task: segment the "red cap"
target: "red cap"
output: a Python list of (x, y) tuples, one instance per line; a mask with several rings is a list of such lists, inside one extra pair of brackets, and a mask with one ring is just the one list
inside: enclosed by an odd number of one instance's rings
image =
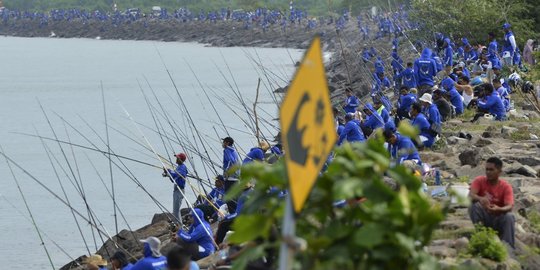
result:
[(187, 157), (186, 154), (182, 153), (178, 153), (180, 154), (176, 154), (175, 157), (180, 159), (181, 161), (185, 161)]

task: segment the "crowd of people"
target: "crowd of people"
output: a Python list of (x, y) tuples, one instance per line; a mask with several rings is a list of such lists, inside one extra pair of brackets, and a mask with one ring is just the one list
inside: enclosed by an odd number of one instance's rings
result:
[[(528, 41), (522, 54), (518, 47), (510, 23), (503, 24), (504, 37), (493, 33), (487, 33), (486, 46), (470, 43), (466, 37), (455, 39), (436, 32), (433, 42), (416, 43), (416, 49), (421, 52), (416, 60), (405, 63), (399, 55), (399, 42), (405, 38), (403, 31), (416, 28), (407, 19), (407, 13), (402, 10), (391, 14), (371, 17), (367, 15), (356, 17), (359, 31), (365, 38), (381, 39), (385, 37), (392, 41), (392, 50), (389, 57), (385, 57), (373, 47), (364, 47), (358, 58), (365, 65), (373, 65), (370, 102), (364, 102), (355, 95), (355, 89), (349, 88), (345, 89), (346, 98), (341, 106), (333, 107), (338, 138), (337, 145), (364, 141), (381, 131), (393, 162), (421, 172), (423, 164), (418, 150), (434, 147), (441, 134), (443, 122), (462, 115), (469, 109), (477, 112), (471, 121), (476, 121), (481, 117), (499, 121), (505, 121), (512, 107), (512, 84), (516, 77), (502, 75), (503, 66), (512, 69), (522, 68), (524, 63), (532, 65), (535, 61), (530, 57), (535, 45)], [(142, 240), (144, 257), (132, 265), (122, 251), (117, 252), (109, 259), (114, 269), (132, 270), (177, 269), (199, 269), (193, 261), (207, 257), (222, 249), (227, 241), (227, 236), (236, 217), (240, 215), (253, 188), (251, 184), (244, 186), (240, 196), (226, 201), (224, 196), (238, 181), (242, 165), (257, 162), (273, 163), (285, 154), (280, 143), (271, 146), (263, 140), (242, 159), (236, 149), (234, 138), (222, 138), (223, 158), (221, 175), (216, 176), (213, 189), (207, 194), (200, 194), (188, 215), (181, 216), (181, 208), (189, 175), (185, 152), (175, 155), (177, 166), (173, 169), (164, 168), (162, 175), (173, 183), (173, 212), (174, 222), (177, 226), (170, 238), (178, 245), (165, 257), (160, 254), (160, 240), (154, 237)], [(4, 24), (14, 20), (40, 20), (44, 25), (51, 21), (107, 21), (118, 24), (151, 19), (201, 22), (234, 21), (245, 22), (246, 27), (272, 25), (288, 26), (293, 25), (314, 29), (322, 25), (334, 24), (337, 30), (341, 30), (352, 18), (347, 11), (338, 18), (309, 18), (307, 12), (291, 7), (289, 12), (261, 9), (251, 12), (223, 9), (219, 11), (195, 13), (183, 8), (170, 14), (163, 8), (159, 14), (146, 15), (137, 10), (110, 13), (88, 12), (77, 10), (54, 10), (48, 13), (25, 12), (4, 10), (1, 15)], [(512, 214), (513, 198), (511, 187), (499, 177), (502, 170), (502, 162), (495, 157), (486, 162), (486, 176), (475, 178), (471, 187), (471, 197), (474, 202), (469, 213), (474, 224), (480, 222), (497, 230), (504, 241), (514, 247), (513, 218)], [(407, 121), (419, 130), (418, 138), (411, 138), (399, 132), (396, 128), (401, 121)], [(109, 263), (97, 255), (88, 258), (86, 262), (91, 269), (103, 269)], [(244, 251), (240, 248), (221, 259), (219, 265), (229, 264)], [(275, 258), (267, 258), (262, 261), (252, 262), (266, 269), (273, 264)], [(282, 198), (287, 194), (286, 190), (271, 189), (267, 192)], [(375, 34), (370, 36), (370, 25), (375, 24), (377, 28)], [(218, 222), (217, 232), (212, 230), (211, 222)], [(395, 92), (393, 104), (388, 92)], [(388, 66), (383, 59), (391, 59)], [(326, 165), (333, 161), (330, 155)], [(499, 47), (498, 39), (503, 41)]]

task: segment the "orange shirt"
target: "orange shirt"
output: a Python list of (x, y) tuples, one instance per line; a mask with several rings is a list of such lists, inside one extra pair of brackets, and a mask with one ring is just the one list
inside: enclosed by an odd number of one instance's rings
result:
[(489, 183), (486, 176), (477, 176), (473, 181), (470, 188), (474, 190), (478, 191), (477, 195), (482, 197), (487, 195), (490, 203), (498, 206), (503, 207), (507, 205), (514, 205), (514, 199), (512, 186), (502, 179), (501, 178), (495, 186)]

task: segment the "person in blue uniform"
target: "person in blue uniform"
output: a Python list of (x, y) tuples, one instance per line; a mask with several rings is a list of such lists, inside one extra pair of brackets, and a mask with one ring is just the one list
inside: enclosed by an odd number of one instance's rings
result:
[(353, 91), (351, 88), (347, 88), (345, 91), (347, 97), (345, 101), (345, 105), (343, 107), (346, 113), (352, 113), (356, 112), (356, 108), (359, 106), (359, 102), (358, 98), (354, 95)]
[(464, 109), (463, 100), (463, 99), (461, 95), (457, 90), (455, 87), (455, 81), (450, 78), (445, 78), (441, 83), (442, 86), (447, 92), (450, 97), (450, 101), (451, 103), (454, 107), (456, 116), (463, 114)]
[(342, 145), (344, 141), (351, 143), (364, 141), (365, 139), (364, 135), (362, 131), (358, 125), (354, 120), (354, 116), (352, 113), (348, 113), (347, 115), (346, 113), (345, 119), (346, 123), (344, 128), (341, 132), (338, 140), (337, 145)]
[(182, 229), (179, 230), (176, 235), (177, 241), (181, 246), (185, 243), (190, 244), (196, 244), (199, 251), (197, 255), (192, 259), (197, 260), (207, 257), (215, 252), (215, 247), (213, 241), (213, 235), (211, 227), (209, 223), (205, 220), (204, 216), (203, 211), (196, 207), (192, 212), (192, 224), (189, 229), (186, 231)]
[(436, 61), (432, 59), (431, 54), (432, 56), (432, 51), (428, 48), (424, 48), (420, 57), (415, 60), (414, 67), (415, 76), (417, 80), (417, 84), (419, 89), (419, 94), (422, 95), (425, 93), (429, 93), (434, 85), (434, 78), (437, 74), (437, 66)]
[(161, 242), (158, 238), (154, 237), (147, 237), (149, 238), (140, 241), (144, 243), (143, 252), (144, 257), (137, 262), (130, 270), (167, 270), (167, 264), (166, 257), (162, 256), (160, 252), (160, 248)]
[(174, 170), (170, 169), (164, 169), (162, 176), (171, 178), (172, 177), (171, 181), (175, 184), (173, 192), (173, 211), (172, 213), (178, 223), (181, 223), (180, 209), (181, 207), (184, 195), (184, 190), (186, 182), (188, 171), (186, 166), (184, 163), (187, 157), (184, 153), (180, 153), (176, 155), (175, 154), (177, 166)]

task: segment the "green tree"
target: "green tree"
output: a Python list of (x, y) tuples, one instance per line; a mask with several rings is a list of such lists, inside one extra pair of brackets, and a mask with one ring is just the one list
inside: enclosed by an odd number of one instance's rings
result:
[[(301, 214), (297, 219), (297, 235), (308, 242), (307, 250), (296, 255), (296, 263), (303, 269), (437, 269), (438, 265), (434, 259), (423, 251), (423, 246), (430, 242), (432, 232), (444, 217), (446, 206), (434, 203), (421, 191), (421, 181), (402, 166), (390, 167), (389, 155), (383, 144), (383, 139), (379, 136), (364, 143), (349, 145), (336, 149), (336, 156), (326, 172), (319, 177)], [(235, 231), (230, 240), (237, 243), (259, 240), (260, 245), (244, 254), (241, 259), (235, 262), (234, 269), (242, 269), (247, 261), (265, 254), (265, 248), (272, 247), (277, 248), (278, 243), (270, 241), (270, 231), (274, 224), (280, 224), (284, 210), (284, 200), (267, 194), (268, 187), (287, 188), (285, 168), (283, 162), (273, 166), (255, 164), (242, 168), (242, 182), (256, 181), (255, 189), (245, 205), (242, 215), (237, 218), (233, 226)], [(356, 202), (342, 208), (333, 208), (333, 203), (340, 200), (350, 200)], [(397, 191), (390, 188), (385, 182), (385, 175), (391, 177), (398, 185)], [(355, 201), (360, 197), (367, 199), (360, 204)], [(237, 193), (242, 184), (235, 189)]]
[(529, 0), (499, 1), (501, 0), (478, 0), (472, 1), (450, 0), (412, 0), (412, 8), (410, 13), (411, 19), (419, 23), (421, 26), (420, 32), (415, 34), (421, 38), (432, 39), (433, 32), (440, 32), (457, 38), (466, 37), (472, 42), (486, 44), (487, 38), (487, 33), (491, 31), (498, 33), (499, 39), (503, 36), (502, 25), (505, 22), (511, 22), (518, 44), (523, 44), (526, 39), (538, 35), (538, 29), (532, 28), (534, 21), (538, 18), (538, 14), (534, 15), (530, 13), (531, 5)]

